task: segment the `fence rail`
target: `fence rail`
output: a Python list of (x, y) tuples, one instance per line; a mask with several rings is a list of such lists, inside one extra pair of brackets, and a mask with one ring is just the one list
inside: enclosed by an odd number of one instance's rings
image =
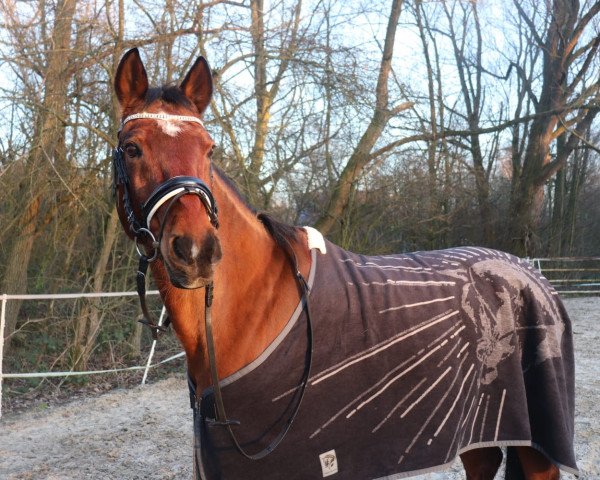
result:
[[(156, 344), (155, 339), (152, 343), (146, 364), (116, 369), (81, 371), (3, 373), (3, 354), (6, 305), (9, 300), (45, 300), (68, 299), (121, 297), (136, 296), (136, 292), (108, 292), (106, 293), (80, 293), (58, 294), (6, 294), (0, 295), (1, 304), (0, 323), (0, 419), (2, 415), (2, 384), (4, 378), (31, 378), (62, 377), (92, 375), (127, 371), (144, 370), (142, 385), (146, 382), (148, 372), (152, 368), (179, 358), (185, 354), (182, 352), (154, 364), (152, 362)], [(528, 259), (532, 266), (540, 271), (550, 282), (558, 292), (564, 295), (600, 295), (600, 257), (557, 257), (553, 258), (538, 258)], [(147, 295), (159, 295), (157, 290), (147, 291)], [(159, 325), (163, 322), (165, 312), (163, 307), (160, 318)]]
[[(155, 350), (156, 340), (153, 340), (146, 364), (114, 369), (79, 371), (64, 371), (5, 373), (3, 371), (3, 366), (4, 336), (6, 317), (6, 305), (9, 300), (47, 300), (121, 297), (136, 296), (137, 292), (106, 292), (102, 293), (79, 293), (57, 294), (4, 294), (0, 295), (1, 308), (0, 311), (0, 419), (2, 416), (2, 387), (4, 378), (41, 378), (60, 377), (81, 376), (140, 370), (144, 370), (144, 373), (141, 384), (145, 384), (149, 370), (154, 367), (167, 363), (183, 356), (183, 352), (171, 356), (159, 362), (153, 364), (152, 360)], [(159, 320), (159, 326), (164, 321), (165, 311), (163, 306)], [(159, 294), (157, 290), (149, 290), (146, 295), (154, 296)]]
[(600, 295), (600, 257), (553, 257), (551, 258), (539, 258), (529, 259), (530, 263), (544, 275), (558, 292), (563, 295)]

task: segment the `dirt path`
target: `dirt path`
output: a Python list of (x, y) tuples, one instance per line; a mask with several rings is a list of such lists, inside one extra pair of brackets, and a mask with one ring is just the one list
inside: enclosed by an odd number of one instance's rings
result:
[[(191, 479), (191, 414), (184, 376), (177, 376), (148, 386), (111, 392), (96, 398), (81, 400), (36, 412), (4, 417), (0, 422), (0, 479), (46, 479), (51, 480), (110, 479)], [(600, 299), (596, 298), (569, 299), (565, 303), (573, 320), (576, 350), (576, 452), (583, 480), (600, 479), (600, 322)], [(463, 479), (463, 474), (458, 466), (451, 472), (422, 476), (421, 480)]]

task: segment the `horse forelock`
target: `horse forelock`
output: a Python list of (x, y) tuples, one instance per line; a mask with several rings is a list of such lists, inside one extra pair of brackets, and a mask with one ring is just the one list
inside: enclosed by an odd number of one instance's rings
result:
[(157, 101), (161, 101), (169, 105), (182, 107), (194, 111), (195, 109), (193, 103), (189, 100), (178, 86), (174, 85), (162, 85), (164, 86), (150, 88), (146, 94), (145, 103), (145, 107), (148, 107)]

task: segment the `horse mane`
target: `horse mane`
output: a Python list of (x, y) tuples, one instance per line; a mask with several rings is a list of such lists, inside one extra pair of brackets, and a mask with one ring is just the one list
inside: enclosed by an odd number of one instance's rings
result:
[(262, 212), (257, 214), (257, 218), (263, 225), (278, 246), (285, 251), (289, 251), (290, 246), (290, 242), (298, 240), (299, 227), (289, 225), (276, 220), (268, 214)]
[(289, 225), (276, 219), (268, 213), (257, 211), (254, 207), (249, 204), (234, 181), (219, 167), (212, 167), (219, 177), (236, 196), (256, 217), (262, 224), (266, 230), (276, 243), (276, 245), (285, 251), (289, 251), (289, 244), (298, 240), (298, 235), (301, 229), (295, 226)]

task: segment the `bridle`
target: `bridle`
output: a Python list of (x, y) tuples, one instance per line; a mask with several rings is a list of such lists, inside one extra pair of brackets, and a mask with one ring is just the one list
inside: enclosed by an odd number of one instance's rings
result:
[[(201, 179), (190, 176), (175, 176), (158, 185), (141, 207), (142, 215), (142, 221), (138, 220), (131, 204), (130, 180), (124, 158), (123, 148), (119, 145), (113, 150), (113, 161), (114, 183), (115, 188), (120, 185), (123, 187), (123, 206), (129, 227), (137, 243), (141, 238), (146, 237), (151, 240), (154, 251), (153, 255), (148, 256), (148, 261), (153, 262), (158, 256), (158, 248), (162, 235), (166, 218), (166, 214), (163, 217), (158, 238), (156, 238), (150, 229), (151, 220), (161, 206), (171, 199), (166, 213), (178, 199), (187, 194), (193, 194), (199, 197), (205, 208), (213, 227), (218, 228), (218, 209), (210, 188)], [(128, 116), (122, 122), (119, 131), (119, 135), (126, 123), (138, 119), (149, 119), (190, 122), (197, 123), (203, 126), (203, 122), (197, 117), (189, 116), (152, 113), (143, 112)]]
[[(148, 265), (160, 257), (160, 244), (167, 218), (173, 205), (184, 195), (195, 195), (199, 197), (214, 228), (219, 229), (218, 210), (212, 191), (201, 179), (190, 176), (175, 176), (158, 185), (141, 207), (142, 218), (138, 220), (131, 203), (131, 184), (124, 158), (124, 151), (120, 144), (113, 150), (114, 189), (121, 185), (124, 211), (130, 230), (133, 234), (139, 259), (139, 264), (136, 276), (137, 291), (144, 318), (138, 321), (150, 327), (154, 340), (158, 338), (159, 331), (166, 331), (167, 321), (164, 326), (156, 323), (148, 310), (146, 302), (146, 276)], [(313, 339), (309, 300), (309, 289), (308, 284), (300, 272), (296, 255), (287, 239), (282, 247), (290, 263), (296, 277), (302, 296), (301, 301), (306, 309), (308, 341), (306, 366), (299, 392), (298, 400), (290, 416), (279, 433), (269, 445), (256, 454), (248, 454), (240, 445), (231, 427), (241, 422), (227, 418), (219, 384), (211, 317), (214, 286), (211, 282), (205, 286), (205, 326), (209, 365), (215, 400), (215, 419), (206, 419), (209, 425), (226, 427), (232, 441), (238, 452), (248, 459), (257, 460), (266, 456), (278, 446), (289, 430), (299, 410), (310, 375), (312, 361)], [(150, 119), (171, 121), (194, 122), (204, 126), (202, 120), (197, 117), (143, 112), (128, 116), (122, 122), (118, 133), (119, 137), (125, 124), (135, 119)], [(196, 394), (193, 401), (195, 438), (199, 443), (200, 427), (200, 400)], [(166, 205), (166, 209), (159, 223), (159, 232), (157, 236), (153, 234), (150, 227), (151, 221), (161, 206)], [(150, 240), (151, 249), (149, 255), (142, 252), (139, 247), (139, 242)], [(196, 471), (200, 472), (199, 461), (199, 448), (195, 448)], [(190, 382), (190, 390), (195, 392), (195, 387)]]
[[(190, 176), (175, 176), (158, 185), (143, 204), (141, 208), (142, 218), (138, 220), (131, 203), (131, 184), (124, 158), (124, 151), (120, 144), (113, 151), (114, 188), (122, 186), (123, 209), (131, 232), (134, 238), (139, 259), (138, 270), (136, 276), (137, 292), (140, 300), (143, 316), (139, 321), (151, 329), (153, 338), (157, 340), (159, 331), (165, 331), (169, 322), (164, 326), (158, 324), (147, 308), (146, 297), (146, 276), (149, 263), (154, 261), (160, 256), (160, 246), (167, 218), (171, 209), (180, 198), (186, 195), (195, 195), (199, 197), (213, 226), (218, 229), (218, 209), (213, 195), (209, 187), (201, 179)], [(135, 119), (148, 119), (193, 122), (204, 126), (198, 117), (143, 112), (128, 116), (122, 122), (119, 131), (119, 136), (125, 124)], [(155, 237), (150, 227), (152, 219), (160, 207), (168, 202), (167, 207), (160, 223), (159, 232)], [(139, 242), (150, 241), (151, 250), (149, 254), (142, 252), (139, 247)]]

